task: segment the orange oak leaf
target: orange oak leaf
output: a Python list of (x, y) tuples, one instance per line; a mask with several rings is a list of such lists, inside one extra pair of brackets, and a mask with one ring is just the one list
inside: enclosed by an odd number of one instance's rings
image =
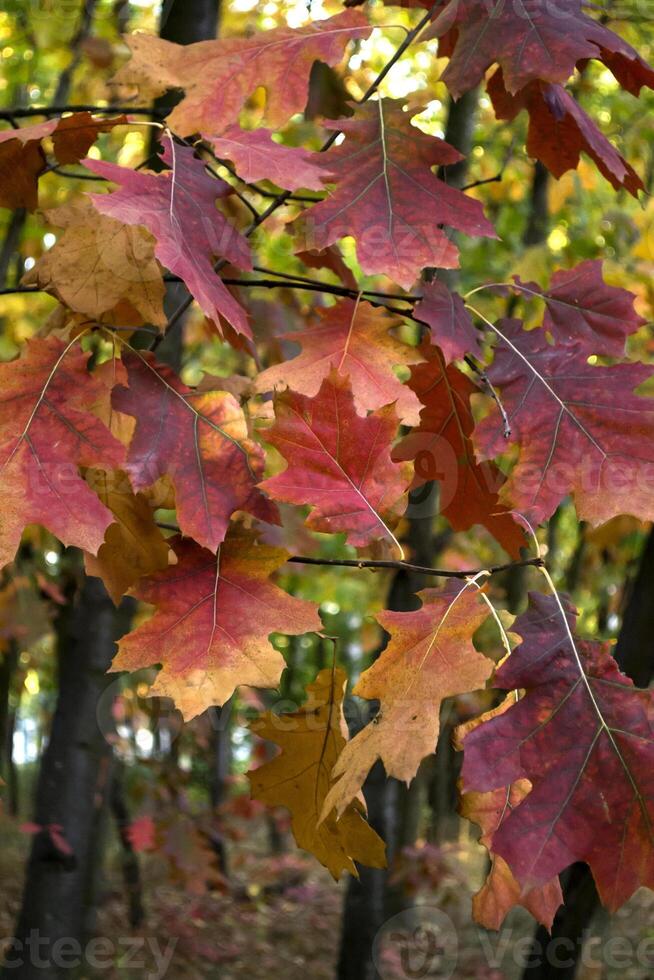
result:
[(32, 211), (38, 206), (38, 179), (48, 165), (41, 140), (52, 137), (55, 158), (61, 164), (77, 163), (84, 157), (101, 132), (108, 132), (116, 126), (125, 124), (128, 120), (125, 115), (110, 119), (93, 118), (89, 112), (80, 112), (66, 117), (52, 119), (36, 124), (0, 132), (0, 206), (14, 209), (22, 206)]
[(371, 867), (385, 867), (385, 844), (365, 820), (365, 810), (359, 798), (352, 801), (338, 820), (332, 813), (320, 823), (320, 815), (324, 800), (333, 782), (331, 772), (338, 756), (347, 741), (347, 729), (342, 708), (347, 676), (340, 668), (321, 670), (314, 681), (306, 687), (307, 700), (296, 712), (284, 714), (264, 713), (249, 726), (254, 733), (277, 744), (282, 750), (278, 756), (248, 774), (252, 797), (270, 806), (284, 806), (291, 811), (291, 828), (297, 844), (314, 855), (330, 872), (336, 880), (346, 871), (358, 878), (355, 861)]
[(563, 83), (573, 74), (577, 63), (590, 58), (601, 60), (624, 88), (636, 95), (643, 85), (654, 86), (654, 72), (629, 44), (603, 24), (582, 12), (582, 0), (519, 0), (512, 4), (496, 0), (449, 0), (421, 39), (440, 37), (439, 55), (448, 55), (450, 59), (442, 78), (452, 95), (457, 98), (477, 85), (492, 64), (499, 64), (503, 70), (507, 89), (513, 94), (535, 80)]
[(333, 771), (336, 781), (326, 797), (322, 813), (325, 818), (335, 807), (338, 816), (359, 792), (368, 773), (377, 760), (381, 759), (388, 775), (409, 782), (415, 774), (423, 758), (435, 750), (438, 737), (441, 702), (447, 697), (483, 688), (492, 671), (493, 663), (476, 651), (472, 643), (472, 635), (488, 615), (488, 609), (479, 597), (474, 583), (450, 582), (442, 589), (426, 589), (418, 594), (423, 603), (418, 610), (410, 612), (385, 611), (376, 615), (378, 622), (390, 635), (388, 646), (372, 666), (362, 674), (353, 691), (355, 695), (380, 702), (378, 715), (344, 747)]
[[(499, 391), (511, 425), (510, 441), (519, 447), (517, 462), (499, 492), (500, 501), (524, 514), (534, 526), (549, 517), (567, 494), (572, 492), (579, 517), (597, 525), (619, 514), (629, 514), (644, 520), (654, 519), (654, 400), (633, 393), (652, 373), (652, 368), (638, 362), (599, 366), (587, 362), (595, 346), (584, 337), (551, 345), (543, 328), (524, 331), (519, 320), (500, 321), (493, 328), (499, 339), (494, 362), (487, 374)], [(508, 443), (496, 408), (474, 430), (474, 444), (481, 457), (487, 459), (504, 452)]]
[(263, 450), (249, 438), (245, 416), (237, 399), (227, 392), (188, 389), (168, 367), (157, 364), (151, 354), (129, 351), (124, 358), (128, 374), (128, 387), (120, 386), (114, 390), (112, 401), (114, 409), (136, 418), (136, 428), (130, 444), (125, 467), (135, 491), (142, 491), (167, 474), (174, 485), (178, 521), (182, 532), (214, 551), (224, 538), (232, 514), (238, 510), (246, 511), (265, 521), (278, 523), (276, 507), (264, 497), (256, 485), (263, 473)]
[(275, 499), (300, 505), (309, 504), (314, 508), (305, 522), (312, 530), (335, 533), (344, 532), (352, 545), (363, 546), (376, 539), (385, 537), (396, 543), (383, 518), (397, 508), (410, 482), (400, 465), (391, 461), (390, 448), (399, 421), (392, 406), (387, 406), (366, 417), (357, 415), (349, 381), (333, 371), (323, 382), (314, 399), (288, 390), (275, 397), (275, 425), (263, 434), (264, 438), (278, 449), (288, 463), (287, 470), (259, 484)]
[(453, 365), (446, 366), (438, 348), (423, 342), (421, 349), (426, 362), (413, 367), (408, 385), (423, 402), (419, 425), (399, 442), (392, 453), (395, 460), (413, 460), (415, 473), (413, 489), (433, 480), (439, 481), (439, 508), (456, 531), (464, 531), (476, 524), (483, 524), (511, 555), (518, 556), (525, 543), (524, 534), (505, 506), (499, 503), (498, 492), (505, 479), (493, 462), (477, 462), (471, 438), (475, 426), (470, 397), (480, 391), (473, 381)]
[(644, 187), (642, 180), (570, 94), (561, 85), (550, 85), (540, 82), (533, 82), (513, 96), (504, 89), (501, 69), (491, 77), (487, 87), (498, 119), (512, 121), (522, 109), (528, 110), (529, 120), (526, 148), (529, 155), (540, 160), (557, 179), (567, 171), (577, 168), (582, 150), (592, 159), (602, 174), (616, 190), (624, 186), (635, 197)]
[(171, 89), (183, 89), (186, 95), (167, 118), (171, 130), (186, 136), (196, 133), (218, 134), (234, 122), (247, 99), (262, 85), (266, 90), (265, 120), (274, 130), (283, 126), (293, 114), (305, 109), (311, 70), (316, 59), (333, 66), (340, 60), (349, 40), (366, 38), (373, 29), (361, 12), (345, 11), (335, 16), (295, 29), (283, 26), (255, 34), (248, 38), (232, 38), (199, 42), (184, 46), (143, 34), (134, 34), (125, 38), (132, 55), (131, 59), (115, 76), (115, 83), (137, 87), (142, 99), (161, 94)]
[(95, 554), (102, 544), (105, 531), (113, 519), (111, 513), (90, 489), (79, 473), (78, 466), (98, 465), (109, 468), (121, 466), (125, 449), (89, 409), (101, 394), (101, 385), (87, 369), (88, 354), (82, 353), (72, 341), (67, 347), (54, 337), (30, 340), (18, 360), (0, 365), (0, 492), (3, 501), (0, 519), (0, 566), (13, 559), (24, 528), (31, 523), (42, 524), (65, 544), (78, 547)]
[(229, 127), (219, 136), (208, 137), (217, 155), (232, 162), (239, 176), (248, 183), (267, 179), (281, 188), (296, 190), (302, 188), (320, 191), (324, 190), (324, 180), (328, 173), (327, 168), (316, 159), (316, 155), (305, 149), (283, 145), (273, 141), (271, 131), (263, 128), (247, 131), (235, 125)]
[(586, 260), (569, 270), (561, 269), (553, 274), (549, 288), (545, 289), (532, 282), (523, 282), (518, 276), (514, 277), (519, 292), (533, 295), (543, 299), (546, 306), (543, 325), (556, 342), (582, 341), (588, 348), (589, 353), (610, 355), (618, 357), (624, 354), (626, 339), (644, 324), (645, 320), (636, 313), (634, 307), (635, 295), (628, 290), (607, 284), (602, 277), (602, 262), (597, 260)]
[(440, 348), (446, 362), (462, 358), (469, 353), (477, 356), (481, 354), (479, 335), (461, 297), (455, 292), (450, 291), (444, 283), (438, 280), (433, 280), (420, 285), (421, 298), (414, 308), (414, 316), (429, 326), (433, 342)]
[(346, 133), (345, 142), (320, 155), (336, 184), (335, 190), (323, 201), (309, 209), (295, 224), (305, 249), (321, 249), (346, 236), (355, 236), (359, 263), (365, 274), (385, 274), (408, 290), (424, 266), (451, 268), (458, 266), (458, 251), (441, 226), (445, 225), (471, 235), (496, 237), (491, 223), (485, 218), (481, 204), (438, 178), (431, 168), (454, 163), (461, 159), (460, 153), (443, 140), (426, 134), (410, 123), (410, 114), (402, 111), (402, 102), (381, 99), (358, 107), (354, 118), (324, 123), (325, 127)]
[(579, 639), (574, 635), (576, 612), (565, 598), (560, 608), (556, 597), (530, 593), (528, 610), (510, 628), (523, 639), (495, 674), (495, 685), (504, 690), (525, 690), (525, 694), (504, 713), (478, 726), (464, 737), (463, 789), (488, 792), (526, 778), (533, 785), (525, 800), (506, 817), (492, 836), (492, 852), (505, 859), (523, 890), (542, 886), (575, 861), (585, 861), (590, 867), (603, 904), (613, 912), (640, 886), (654, 887), (654, 704), (652, 690), (639, 690), (619, 670), (607, 643)]
[(89, 195), (97, 211), (127, 224), (145, 226), (156, 239), (155, 255), (163, 265), (182, 279), (206, 315), (218, 326), (222, 315), (236, 331), (250, 338), (251, 334), (246, 315), (213, 268), (215, 257), (221, 257), (243, 269), (251, 269), (251, 257), (248, 242), (215, 206), (216, 199), (231, 193), (231, 189), (224, 181), (210, 177), (191, 147), (179, 145), (165, 138), (163, 159), (172, 169), (159, 173), (132, 170), (108, 162), (85, 159), (85, 167), (121, 186), (111, 193)]
[[(550, 931), (557, 910), (563, 901), (560, 883), (556, 876), (542, 886), (525, 890), (521, 888), (504, 859), (491, 851), (493, 835), (513, 810), (521, 804), (531, 789), (531, 783), (525, 779), (519, 779), (509, 786), (485, 792), (468, 792), (461, 795), (459, 812), (464, 818), (478, 824), (481, 830), (480, 843), (489, 851), (491, 866), (484, 884), (472, 899), (473, 918), (485, 928), (499, 930), (508, 912), (517, 905), (523, 906), (543, 925)], [(517, 700), (513, 692), (499, 705), (483, 715), (461, 725), (455, 730), (455, 746), (460, 749), (467, 734), (483, 723), (505, 712)]]
[(268, 640), (272, 632), (299, 634), (322, 629), (314, 604), (291, 596), (270, 581), (270, 576), (287, 560), (288, 552), (259, 543), (252, 532), (234, 526), (215, 555), (189, 540), (176, 537), (169, 542), (178, 559), (177, 564), (142, 580), (133, 592), (138, 598), (157, 607), (153, 617), (121, 639), (111, 670), (137, 670), (159, 662), (162, 667), (149, 693), (172, 698), (185, 719), (190, 719), (210, 706), (224, 704), (238, 685), (276, 687), (285, 664), (283, 659)]
[(145, 322), (163, 327), (166, 322), (163, 306), (165, 289), (161, 270), (155, 258), (155, 241), (146, 229), (138, 225), (131, 227), (97, 212), (86, 198), (72, 204), (46, 211), (45, 215), (49, 223), (65, 230), (55, 243), (22, 278), (25, 285), (36, 285), (53, 295), (71, 310), (99, 320), (124, 325), (138, 325)]
[(410, 426), (419, 420), (420, 404), (415, 394), (398, 380), (393, 370), (393, 366), (413, 364), (423, 359), (419, 351), (395, 339), (387, 331), (398, 323), (366, 302), (345, 299), (325, 310), (317, 310), (320, 320), (306, 331), (283, 335), (285, 339), (302, 345), (302, 354), (263, 371), (256, 379), (255, 391), (262, 392), (284, 385), (311, 398), (317, 394), (321, 384), (333, 368), (340, 374), (349, 376), (357, 412), (361, 414), (394, 402), (399, 419)]

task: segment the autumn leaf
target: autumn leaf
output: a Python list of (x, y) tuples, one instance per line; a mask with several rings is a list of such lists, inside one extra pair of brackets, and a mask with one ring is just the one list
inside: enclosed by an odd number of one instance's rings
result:
[(525, 543), (524, 534), (505, 506), (499, 503), (498, 492), (505, 479), (493, 462), (477, 462), (471, 438), (475, 423), (471, 405), (471, 396), (480, 392), (473, 381), (453, 365), (445, 366), (443, 357), (437, 347), (424, 343), (420, 349), (427, 361), (413, 367), (408, 385), (417, 394), (423, 405), (419, 425), (400, 441), (393, 451), (393, 460), (413, 460), (415, 474), (412, 489), (434, 480), (439, 483), (439, 508), (456, 531), (464, 531), (476, 524), (483, 524), (511, 555), (518, 556)]
[(86, 573), (101, 578), (114, 603), (118, 605), (122, 596), (141, 578), (168, 566), (170, 551), (168, 544), (155, 522), (152, 508), (142, 494), (133, 494), (125, 474), (120, 471), (109, 472), (92, 468), (85, 473), (87, 481), (102, 502), (113, 513), (114, 521), (107, 529), (104, 541), (96, 556), (86, 554), (85, 559)]
[(228, 127), (221, 135), (208, 137), (217, 155), (232, 162), (239, 176), (248, 183), (264, 180), (268, 180), (280, 187), (290, 190), (306, 189), (324, 191), (324, 180), (328, 173), (327, 168), (316, 160), (316, 155), (305, 149), (283, 145), (273, 141), (271, 131), (263, 128), (247, 131), (234, 124)]
[(478, 356), (482, 353), (478, 333), (461, 297), (455, 292), (449, 290), (445, 284), (437, 279), (420, 284), (421, 298), (414, 308), (414, 316), (429, 326), (433, 342), (440, 348), (446, 363), (463, 357), (467, 354)]
[(113, 519), (111, 513), (88, 487), (79, 473), (79, 466), (119, 467), (123, 460), (124, 448), (89, 409), (100, 394), (100, 384), (87, 369), (87, 355), (71, 344), (66, 346), (54, 337), (28, 341), (18, 360), (0, 365), (0, 495), (2, 499), (0, 522), (0, 567), (13, 560), (24, 528), (31, 523), (42, 524), (66, 545), (79, 547), (95, 555), (101, 546), (106, 529)]
[(267, 639), (272, 632), (299, 634), (322, 629), (321, 622), (313, 604), (290, 596), (270, 581), (270, 577), (288, 558), (286, 551), (258, 543), (254, 534), (233, 525), (230, 533), (215, 555), (189, 540), (177, 537), (168, 541), (178, 559), (177, 564), (142, 580), (134, 590), (136, 597), (156, 607), (153, 617), (121, 639), (111, 670), (137, 670), (160, 662), (162, 668), (150, 690), (149, 695), (171, 697), (187, 721), (212, 705), (224, 704), (239, 684), (268, 688), (277, 686), (285, 662)]
[(163, 159), (172, 169), (161, 173), (131, 170), (108, 162), (87, 159), (83, 162), (88, 169), (119, 185), (120, 189), (108, 194), (91, 194), (91, 199), (97, 211), (127, 224), (145, 226), (156, 239), (155, 255), (164, 266), (182, 279), (206, 315), (218, 326), (221, 314), (237, 332), (252, 338), (245, 312), (236, 301), (213, 268), (216, 257), (221, 257), (243, 269), (251, 269), (251, 257), (247, 241), (215, 207), (216, 199), (231, 193), (231, 187), (221, 180), (210, 177), (191, 147), (180, 145), (165, 138)]
[[(473, 919), (485, 928), (499, 930), (508, 912), (518, 904), (526, 909), (550, 932), (557, 909), (564, 902), (559, 879), (555, 876), (541, 887), (522, 890), (505, 860), (491, 850), (493, 836), (512, 811), (521, 804), (531, 789), (531, 783), (525, 779), (517, 779), (512, 785), (484, 792), (468, 792), (461, 795), (459, 812), (464, 818), (478, 824), (482, 831), (480, 842), (489, 852), (491, 862), (489, 872), (481, 889), (472, 898)], [(461, 725), (455, 730), (455, 746), (460, 749), (467, 734), (482, 724), (503, 713), (515, 702), (516, 698), (513, 692), (505, 698), (503, 702), (483, 715)]]
[(635, 197), (644, 187), (642, 180), (574, 99), (562, 86), (534, 82), (512, 96), (504, 89), (501, 69), (491, 77), (487, 87), (498, 119), (512, 121), (523, 108), (529, 112), (529, 124), (526, 147), (528, 154), (540, 160), (555, 177), (559, 178), (567, 171), (578, 167), (582, 150), (592, 159), (604, 177), (618, 190), (623, 186)]
[(101, 132), (111, 131), (115, 126), (124, 124), (129, 120), (123, 115), (110, 119), (96, 119), (88, 112), (81, 112), (65, 117), (52, 119), (36, 124), (0, 132), (0, 206), (14, 209), (23, 207), (34, 211), (38, 204), (38, 178), (46, 171), (47, 161), (41, 140), (52, 137), (55, 158), (61, 164), (77, 163), (84, 157)]
[(327, 795), (322, 812), (324, 818), (335, 808), (338, 816), (359, 791), (368, 773), (378, 759), (383, 762), (387, 775), (408, 782), (413, 778), (422, 759), (434, 751), (438, 739), (441, 702), (447, 697), (483, 688), (493, 668), (492, 662), (477, 652), (472, 643), (472, 635), (488, 615), (488, 609), (479, 598), (474, 583), (450, 582), (441, 590), (430, 588), (418, 593), (423, 605), (413, 612), (384, 611), (375, 617), (390, 636), (388, 645), (379, 658), (362, 674), (353, 691), (355, 695), (380, 702), (378, 715), (343, 748), (333, 772), (336, 782)]
[(358, 878), (356, 862), (372, 867), (385, 867), (385, 844), (366, 821), (362, 803), (358, 798), (352, 801), (337, 820), (333, 813), (320, 823), (320, 815), (324, 800), (333, 782), (331, 771), (346, 741), (347, 729), (341, 706), (348, 677), (340, 668), (320, 670), (314, 682), (307, 686), (307, 701), (296, 712), (279, 715), (266, 711), (250, 725), (254, 733), (279, 745), (282, 751), (277, 757), (248, 774), (252, 797), (270, 806), (285, 806), (291, 813), (291, 826), (297, 845), (314, 854), (337, 881), (344, 870)]
[(124, 325), (139, 325), (144, 322), (163, 327), (166, 322), (163, 306), (165, 290), (160, 268), (155, 258), (155, 242), (149, 232), (139, 225), (132, 227), (97, 212), (87, 199), (82, 198), (69, 205), (46, 211), (45, 216), (50, 224), (65, 229), (50, 250), (45, 252), (22, 279), (23, 284), (37, 286), (52, 294), (71, 310), (99, 320)]
[(548, 289), (543, 289), (533, 282), (524, 282), (515, 276), (516, 286), (521, 293), (538, 296), (545, 301), (546, 308), (543, 325), (557, 343), (582, 342), (587, 346), (589, 353), (609, 355), (619, 357), (624, 354), (626, 339), (640, 328), (646, 321), (634, 311), (635, 294), (625, 289), (607, 284), (602, 277), (602, 262), (597, 260), (587, 260), (568, 270), (564, 269), (556, 271), (553, 275)]
[(264, 438), (278, 449), (289, 465), (286, 470), (260, 484), (274, 499), (299, 505), (309, 504), (313, 509), (306, 522), (310, 529), (334, 533), (344, 532), (352, 545), (363, 546), (376, 539), (384, 537), (396, 541), (383, 519), (396, 511), (410, 481), (400, 465), (391, 461), (390, 448), (399, 421), (392, 406), (387, 406), (366, 417), (357, 415), (349, 381), (332, 371), (313, 399), (288, 390), (275, 397), (275, 425), (263, 434)]
[(533, 786), (526, 798), (507, 816), (492, 836), (492, 852), (505, 859), (523, 889), (542, 886), (575, 861), (588, 862), (604, 906), (614, 912), (642, 885), (654, 887), (654, 782), (652, 762), (654, 747), (654, 708), (651, 691), (639, 690), (619, 670), (607, 643), (577, 639), (573, 634), (577, 614), (565, 599), (565, 619), (555, 597), (530, 593), (528, 610), (511, 627), (523, 640), (496, 673), (495, 685), (502, 690), (524, 690), (526, 694), (503, 714), (479, 725), (464, 738), (463, 789), (487, 792), (527, 778)]
[(255, 390), (261, 393), (283, 385), (309, 397), (314, 397), (333, 367), (340, 374), (349, 376), (357, 412), (361, 415), (395, 401), (398, 417), (406, 424), (416, 424), (419, 418), (420, 404), (415, 394), (398, 380), (393, 370), (393, 366), (413, 364), (422, 359), (418, 350), (396, 340), (387, 331), (398, 323), (366, 302), (345, 299), (325, 310), (318, 309), (319, 321), (308, 330), (284, 335), (283, 339), (302, 345), (302, 354), (261, 372), (256, 379)]
[(128, 374), (128, 387), (120, 386), (115, 389), (112, 401), (114, 408), (136, 419), (136, 429), (130, 445), (125, 466), (135, 491), (143, 491), (164, 475), (169, 475), (174, 487), (178, 522), (183, 533), (192, 537), (200, 544), (214, 551), (224, 538), (232, 514), (238, 510), (246, 511), (265, 521), (276, 523), (278, 519), (275, 506), (262, 495), (256, 484), (263, 474), (263, 450), (249, 438), (245, 416), (236, 398), (227, 392), (190, 389), (181, 382), (169, 368), (156, 364), (152, 354), (128, 351), (124, 358)]
[(366, 38), (372, 30), (364, 14), (353, 11), (345, 11), (335, 16), (295, 29), (283, 26), (244, 37), (199, 42), (182, 46), (143, 33), (125, 37), (132, 55), (131, 59), (115, 76), (114, 83), (137, 87), (142, 101), (172, 89), (184, 89), (185, 96), (169, 115), (168, 124), (172, 130), (186, 136), (199, 132), (203, 134), (218, 134), (234, 122), (247, 99), (262, 85), (266, 88), (265, 119), (272, 129), (279, 129), (294, 114), (303, 110), (307, 102), (310, 73), (316, 59), (333, 66), (340, 60), (349, 40)]
[[(518, 460), (498, 494), (501, 503), (524, 514), (534, 526), (549, 517), (567, 494), (572, 492), (579, 517), (596, 525), (624, 512), (645, 520), (654, 519), (654, 500), (651, 490), (654, 473), (654, 402), (632, 392), (652, 374), (651, 368), (639, 363), (621, 363), (606, 367), (587, 363), (593, 348), (582, 340), (549, 345), (544, 328), (524, 331), (519, 320), (500, 321), (494, 328), (500, 340), (488, 376), (500, 394), (511, 425), (510, 442), (519, 445)], [(481, 458), (488, 459), (506, 451), (507, 443), (497, 408), (474, 429), (474, 444)]]
[(493, 227), (484, 216), (482, 205), (438, 178), (431, 167), (455, 163), (461, 159), (459, 152), (439, 138), (427, 135), (410, 123), (410, 114), (402, 112), (401, 102), (381, 99), (358, 107), (353, 119), (324, 122), (327, 128), (345, 133), (346, 141), (321, 155), (337, 187), (326, 199), (311, 207), (294, 225), (306, 248), (321, 249), (346, 236), (355, 236), (358, 260), (364, 274), (385, 274), (409, 289), (423, 267), (430, 266), (450, 268), (458, 266), (458, 250), (441, 226), (445, 225), (471, 235), (496, 237)]
[(441, 78), (456, 99), (477, 85), (491, 65), (499, 64), (503, 71), (507, 90), (513, 94), (536, 80), (565, 84), (579, 62), (589, 59), (601, 60), (625, 89), (637, 96), (642, 85), (654, 85), (654, 72), (629, 44), (604, 25), (583, 13), (581, 0), (567, 0), (563, 3), (553, 3), (548, 0), (517, 0), (512, 5), (500, 0), (449, 0), (420, 40), (440, 37), (439, 54), (451, 58)]

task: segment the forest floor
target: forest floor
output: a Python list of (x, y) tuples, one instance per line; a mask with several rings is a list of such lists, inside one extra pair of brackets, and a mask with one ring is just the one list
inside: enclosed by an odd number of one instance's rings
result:
[[(158, 855), (142, 855), (147, 915), (145, 925), (134, 931), (126, 927), (125, 904), (118, 848), (112, 845), (102, 888), (102, 903), (99, 913), (96, 934), (109, 940), (98, 969), (85, 969), (82, 978), (114, 980), (201, 980), (262, 980), (280, 976), (287, 980), (331, 980), (335, 974), (344, 883), (336, 885), (325, 871), (291, 845), (288, 853), (273, 857), (268, 854), (265, 824), (260, 818), (258, 827), (249, 820), (240, 841), (230, 843), (230, 892), (206, 891), (201, 880), (190, 884), (197, 892), (170, 883), (167, 869)], [(464, 980), (519, 980), (526, 944), (534, 929), (528, 913), (514, 909), (499, 934), (479, 929), (470, 921), (470, 898), (483, 872), (483, 861), (472, 839), (446, 846), (432, 861), (431, 872), (419, 864), (409, 877), (415, 900), (437, 919), (445, 912), (453, 922), (458, 941), (458, 961), (453, 973), (446, 956), (422, 970), (419, 950), (413, 950), (409, 971), (402, 966), (401, 950), (391, 947), (383, 959), (383, 980), (406, 980), (407, 976)], [(654, 974), (654, 894), (641, 890), (616, 917), (602, 916), (593, 923), (578, 980), (649, 980)], [(0, 937), (10, 937), (20, 902), (23, 869), (30, 837), (0, 814)], [(409, 931), (425, 919), (408, 919)], [(441, 873), (443, 853), (449, 872)]]

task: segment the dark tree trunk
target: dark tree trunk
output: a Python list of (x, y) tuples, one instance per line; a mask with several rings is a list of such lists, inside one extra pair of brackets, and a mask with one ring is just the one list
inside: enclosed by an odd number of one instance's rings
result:
[(18, 663), (18, 646), (13, 642), (0, 661), (0, 777), (7, 781), (11, 764), (12, 754), (13, 733), (11, 701), (11, 694), (14, 676)]
[[(98, 704), (108, 681), (106, 673), (114, 654), (119, 630), (117, 612), (99, 579), (86, 578), (76, 602), (63, 608), (57, 624), (57, 649), (59, 673), (59, 692), (49, 741), (41, 766), (37, 788), (34, 822), (40, 829), (34, 836), (27, 871), (22, 908), (16, 930), (17, 945), (9, 957), (22, 962), (22, 966), (6, 968), (2, 976), (30, 980), (54, 980), (64, 974), (50, 959), (54, 944), (60, 939), (82, 944), (86, 928), (85, 907), (94, 853), (94, 831), (98, 817), (96, 798), (103, 788), (101, 759), (107, 757), (107, 745), (98, 720)], [(25, 943), (37, 935), (41, 943), (40, 950)]]
[(131, 842), (129, 834), (130, 817), (126, 802), (122, 768), (121, 763), (114, 763), (110, 794), (110, 808), (115, 821), (122, 848), (122, 867), (128, 906), (128, 922), (131, 928), (137, 928), (142, 922), (145, 916), (139, 860)]
[[(535, 951), (546, 949), (549, 942), (560, 939), (559, 949), (566, 954), (559, 957), (561, 966), (548, 962), (546, 956), (538, 955), (533, 956), (534, 965), (526, 968), (523, 974), (524, 980), (572, 980), (577, 971), (584, 937), (600, 907), (599, 899), (591, 873), (587, 865), (580, 863), (574, 865), (561, 876), (564, 903), (554, 920), (551, 937), (542, 926), (535, 930)], [(615, 653), (620, 668), (640, 687), (647, 687), (654, 675), (654, 648), (652, 644), (654, 633), (654, 604), (651, 600), (654, 590), (654, 529), (649, 534), (642, 553), (638, 571), (630, 589)]]

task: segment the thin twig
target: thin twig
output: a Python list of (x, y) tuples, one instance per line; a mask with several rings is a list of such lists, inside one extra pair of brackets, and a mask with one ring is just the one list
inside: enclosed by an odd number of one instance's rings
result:
[(403, 570), (424, 575), (462, 579), (472, 578), (484, 574), (492, 575), (503, 572), (516, 567), (544, 567), (544, 560), (540, 557), (520, 560), (483, 568), (460, 570), (432, 568), (398, 560), (330, 559), (315, 558), (303, 556), (293, 556), (286, 560), (291, 563), (326, 566), (348, 567), (362, 569), (386, 569)]
[(509, 439), (512, 431), (508, 416), (498, 393), (484, 370), (479, 367), (469, 355), (465, 355), (464, 359), (466, 363), (475, 373), (488, 393), (494, 400), (501, 415), (503, 423), (503, 433), (505, 438)]
[(99, 114), (127, 114), (163, 117), (166, 112), (150, 107), (109, 106), (104, 107), (93, 104), (66, 104), (50, 106), (22, 108), (18, 107), (0, 111), (0, 119), (9, 121), (13, 118), (27, 118), (35, 116), (44, 116), (48, 117), (60, 115), (67, 112), (80, 112), (84, 111)]

